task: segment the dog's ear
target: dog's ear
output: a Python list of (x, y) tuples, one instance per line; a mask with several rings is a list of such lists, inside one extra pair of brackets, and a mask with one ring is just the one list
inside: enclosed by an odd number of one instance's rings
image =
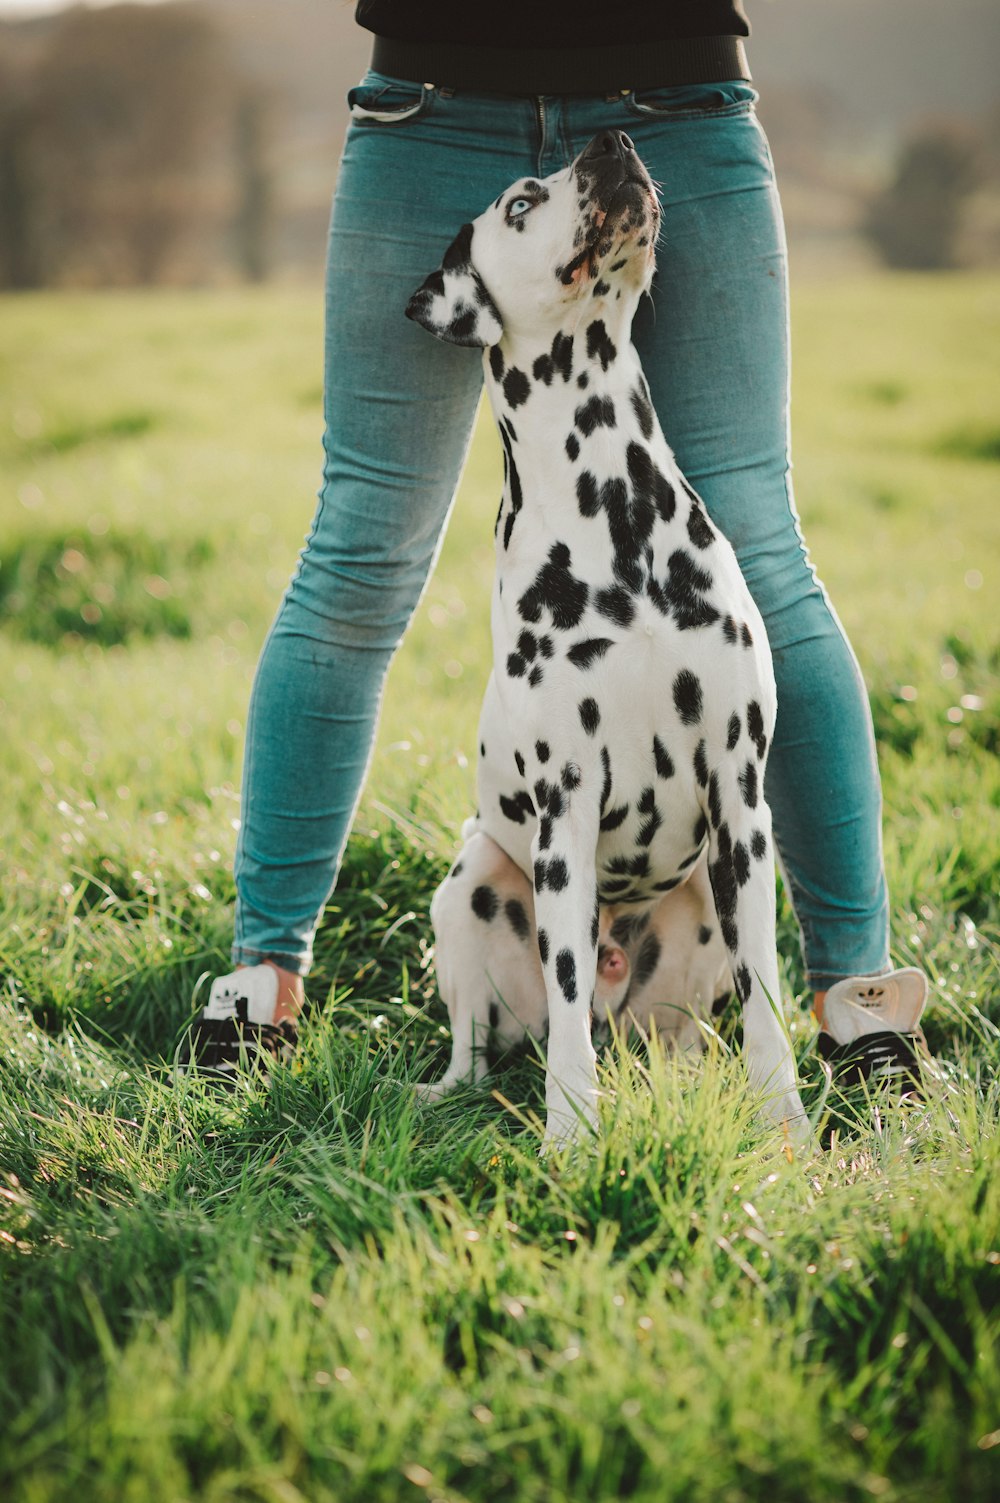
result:
[(465, 224), (445, 254), (441, 267), (434, 271), (413, 295), (406, 308), (406, 316), (418, 323), (438, 338), (462, 346), (487, 348), (497, 343), (504, 332), (499, 312), (471, 260), (472, 224)]

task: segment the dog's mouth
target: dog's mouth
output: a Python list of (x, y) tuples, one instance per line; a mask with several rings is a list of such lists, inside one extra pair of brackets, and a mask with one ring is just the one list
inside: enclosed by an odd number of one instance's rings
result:
[(641, 163), (637, 163), (611, 185), (606, 178), (591, 185), (583, 220), (577, 232), (577, 248), (573, 257), (559, 272), (560, 280), (566, 285), (597, 281), (612, 252), (625, 263), (642, 251), (644, 264), (651, 258), (659, 227), (660, 207), (651, 181)]

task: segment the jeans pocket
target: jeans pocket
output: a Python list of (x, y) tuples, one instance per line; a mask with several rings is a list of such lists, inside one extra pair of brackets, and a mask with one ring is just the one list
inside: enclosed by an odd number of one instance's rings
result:
[(723, 117), (747, 112), (759, 98), (757, 91), (746, 81), (736, 80), (728, 82), (698, 85), (683, 85), (649, 90), (631, 91), (624, 96), (623, 101), (627, 110), (637, 118), (664, 119), (695, 119), (711, 117)]
[(397, 80), (370, 71), (361, 82), (349, 91), (347, 101), (352, 121), (367, 125), (393, 125), (420, 118), (430, 109), (435, 90), (433, 86), (404, 80)]

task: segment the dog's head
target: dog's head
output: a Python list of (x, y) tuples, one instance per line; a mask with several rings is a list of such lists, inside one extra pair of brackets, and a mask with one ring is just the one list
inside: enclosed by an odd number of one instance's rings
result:
[(463, 226), (441, 263), (410, 300), (405, 313), (440, 339), (461, 345), (487, 347), (499, 343), (504, 334), (545, 337), (574, 323), (574, 306), (601, 301), (622, 303), (629, 319), (639, 295), (648, 288), (654, 270), (654, 245), (659, 225), (659, 207), (651, 181), (629, 138), (621, 131), (607, 131), (596, 135), (570, 166), (545, 179), (520, 178), (472, 223)]

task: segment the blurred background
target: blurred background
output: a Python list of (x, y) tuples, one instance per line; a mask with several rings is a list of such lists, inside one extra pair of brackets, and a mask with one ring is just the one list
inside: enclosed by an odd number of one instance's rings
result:
[[(330, 194), (346, 121), (343, 96), (365, 67), (371, 39), (355, 25), (349, 0), (161, 0), (67, 5), (60, 0), (0, 0), (0, 288), (200, 285), (317, 278), (322, 260)], [(927, 270), (986, 266), (1000, 262), (1000, 4), (988, 0), (750, 0), (752, 68), (781, 184), (796, 271), (880, 265)]]

